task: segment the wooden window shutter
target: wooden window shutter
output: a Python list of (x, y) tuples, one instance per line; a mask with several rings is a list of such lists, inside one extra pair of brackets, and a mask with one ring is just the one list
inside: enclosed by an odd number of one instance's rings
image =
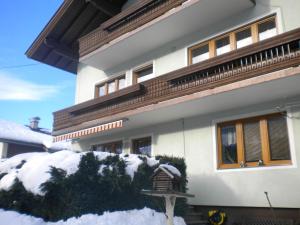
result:
[(270, 151), (270, 156), (271, 160), (289, 160), (291, 159), (290, 152), (289, 148), (290, 150), (288, 135), (286, 120), (281, 114), (280, 116), (272, 117), (268, 119), (268, 131), (269, 135)]
[(248, 162), (256, 162), (262, 159), (262, 154), (260, 130), (260, 125), (259, 121), (248, 121), (250, 122), (246, 122), (243, 124), (244, 132), (244, 139), (245, 157), (245, 161)]

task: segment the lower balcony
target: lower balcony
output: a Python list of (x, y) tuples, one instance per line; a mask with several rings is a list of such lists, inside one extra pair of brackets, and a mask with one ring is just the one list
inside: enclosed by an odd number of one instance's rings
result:
[[(285, 97), (300, 95), (299, 85), (300, 81), (299, 73), (300, 57), (300, 28), (225, 54), (166, 74), (144, 82), (134, 85), (108, 95), (91, 100), (53, 113), (54, 117), (53, 135), (60, 135), (97, 126), (105, 123), (124, 119), (124, 118), (132, 120), (136, 115), (135, 126), (141, 125), (141, 121), (150, 123), (161, 122), (166, 118), (173, 119), (185, 116), (192, 116), (195, 112), (217, 110), (212, 106), (215, 99), (204, 98), (219, 93), (219, 104), (225, 111), (226, 107), (234, 107), (235, 102), (239, 101), (243, 104), (257, 103)], [(265, 84), (254, 88), (254, 84), (259, 81), (253, 78), (260, 78)], [(239, 90), (235, 93), (236, 99), (231, 99), (229, 91)], [(206, 105), (201, 103), (200, 99), (207, 102)], [(281, 78), (290, 76), (278, 82)], [(229, 103), (225, 107), (225, 100)], [(291, 78), (293, 74), (298, 75)], [(241, 88), (245, 84), (245, 89)]]

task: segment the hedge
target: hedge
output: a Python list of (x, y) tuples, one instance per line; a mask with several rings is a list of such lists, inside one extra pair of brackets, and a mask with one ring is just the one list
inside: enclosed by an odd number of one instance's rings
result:
[[(164, 211), (164, 200), (147, 196), (141, 194), (141, 189), (152, 189), (152, 183), (150, 178), (157, 166), (151, 167), (146, 163), (146, 157), (140, 157), (144, 162), (140, 165), (133, 179), (125, 173), (126, 162), (117, 155), (110, 156), (103, 160), (98, 160), (96, 156), (92, 153), (87, 153), (81, 158), (77, 172), (68, 176), (64, 170), (52, 167), (50, 171), (51, 177), (48, 181), (42, 184), (41, 188), (46, 195), (35, 195), (27, 191), (20, 181), (16, 181), (13, 187), (8, 191), (0, 190), (0, 208), (8, 210), (14, 210), (23, 213), (42, 218), (47, 221), (56, 221), (89, 213), (96, 214), (101, 214), (106, 211), (114, 211), (136, 209), (147, 207), (160, 211)], [(160, 163), (168, 163), (178, 168), (182, 175), (181, 183), (185, 190), (187, 185), (186, 172), (186, 166), (183, 158), (170, 157), (164, 156), (158, 156)], [(186, 201), (183, 199), (178, 199), (175, 208), (175, 215), (184, 216), (186, 208)], [(98, 172), (101, 165), (106, 165), (111, 167), (104, 167), (102, 173)]]

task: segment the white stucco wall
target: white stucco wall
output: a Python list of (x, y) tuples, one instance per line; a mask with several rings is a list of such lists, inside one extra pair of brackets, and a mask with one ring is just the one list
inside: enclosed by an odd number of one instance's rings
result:
[(215, 122), (229, 120), (257, 115), (261, 115), (272, 112), (276, 112), (276, 105), (283, 103), (280, 101), (274, 103), (253, 106), (248, 108), (235, 109), (235, 110), (183, 119), (124, 132), (119, 132), (115, 134), (105, 135), (90, 139), (82, 140), (74, 144), (74, 150), (83, 150), (88, 149), (93, 144), (109, 142), (116, 140), (123, 140), (124, 146), (124, 152), (130, 152), (130, 144), (132, 138), (147, 136), (152, 136), (152, 155), (170, 155), (184, 157), (186, 161), (188, 178), (189, 182), (188, 186), (189, 192), (195, 194), (195, 198), (188, 200), (193, 204), (203, 205), (269, 207), (265, 198), (264, 191), (268, 191), (271, 200), (274, 207), (283, 207), (300, 208), (300, 197), (299, 193), (300, 187), (300, 139), (298, 138), (300, 131), (300, 107), (289, 109), (291, 118), (288, 118), (288, 125), (291, 149), (292, 161), (292, 165), (287, 166), (256, 168), (249, 168), (222, 170), (217, 170), (217, 163), (215, 134)]
[(0, 142), (0, 160), (2, 158), (6, 158), (7, 154), (8, 144), (4, 142)]

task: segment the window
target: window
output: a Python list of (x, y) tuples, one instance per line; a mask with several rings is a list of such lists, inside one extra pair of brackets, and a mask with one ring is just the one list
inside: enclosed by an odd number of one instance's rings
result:
[(107, 152), (111, 153), (120, 154), (122, 153), (123, 145), (122, 141), (117, 141), (115, 142), (107, 143), (103, 144), (95, 145), (92, 146), (92, 150), (95, 151)]
[(148, 80), (152, 78), (154, 78), (153, 67), (152, 63), (151, 65), (145, 67), (141, 69), (137, 70), (133, 72), (133, 82), (134, 84), (142, 82)]
[(98, 96), (104, 96), (106, 93), (106, 89), (105, 85), (100, 85), (102, 86), (98, 86)]
[(275, 36), (277, 33), (275, 17), (271, 19), (267, 20), (258, 24), (258, 30), (259, 40), (264, 40), (271, 37)]
[(217, 40), (216, 41), (216, 55), (220, 55), (228, 52), (231, 50), (230, 44), (230, 40), (229, 36), (226, 36), (221, 38)]
[(126, 81), (125, 76), (121, 76), (123, 77), (118, 78), (118, 90), (125, 88), (126, 84)]
[(152, 140), (151, 142), (151, 137), (143, 137), (145, 138), (141, 138), (132, 140), (132, 150), (134, 154), (139, 154), (144, 155), (151, 156), (151, 146)]
[(218, 168), (228, 168), (253, 167), (262, 166), (285, 165), (291, 164), (291, 160), (290, 151), (286, 118), (284, 113), (277, 113), (279, 114), (274, 114), (239, 120), (218, 124), (217, 128), (218, 144)]
[(237, 49), (247, 46), (251, 44), (274, 36), (277, 34), (276, 22), (276, 18), (277, 17), (273, 16), (266, 19), (261, 20), (238, 29), (227, 33), (227, 34), (218, 37), (193, 46), (188, 49), (188, 53), (189, 65), (193, 64), (198, 63), (213, 57), (218, 56), (231, 51)]
[(113, 93), (111, 92), (115, 92), (116, 88), (116, 83), (113, 79), (113, 81), (109, 82), (107, 86), (108, 86), (108, 94)]
[(236, 44), (236, 48), (238, 49), (244, 47), (253, 43), (253, 40), (251, 32), (251, 28), (249, 27), (245, 29), (237, 32), (235, 34)]
[(96, 86), (95, 91), (95, 97), (100, 97), (114, 92), (118, 90), (122, 89), (126, 86), (125, 82), (126, 83), (125, 75), (119, 77), (108, 81), (103, 83)]
[(209, 59), (209, 47), (208, 43), (205, 44), (200, 46), (196, 46), (193, 48), (191, 50), (190, 64), (198, 63), (199, 62)]

